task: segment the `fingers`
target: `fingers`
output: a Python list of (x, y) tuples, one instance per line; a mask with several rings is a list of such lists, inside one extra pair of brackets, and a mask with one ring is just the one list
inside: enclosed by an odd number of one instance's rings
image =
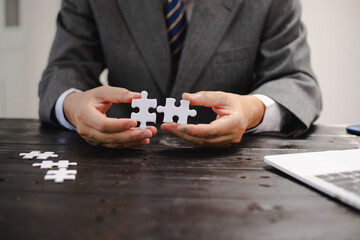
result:
[[(234, 143), (240, 142), (243, 132), (237, 135), (232, 131), (219, 132), (213, 131), (214, 128), (209, 123), (206, 127), (206, 124), (192, 125), (179, 125), (175, 123), (169, 124), (163, 124), (161, 127), (162, 130), (167, 132), (184, 140), (191, 142), (195, 144), (204, 146), (221, 147), (226, 147), (231, 145)], [(206, 129), (210, 129), (212, 135), (206, 133)]]
[(146, 139), (148, 139), (157, 134), (157, 129), (152, 126), (148, 126), (147, 129), (143, 130), (139, 128), (135, 128), (137, 124), (136, 120), (130, 119), (122, 119), (108, 118), (104, 115), (100, 113), (95, 110), (93, 114), (89, 114), (88, 121), (84, 123), (81, 127), (77, 129), (79, 134), (88, 142), (93, 145), (98, 146), (102, 146), (114, 148), (124, 148), (127, 146), (135, 146), (147, 144), (149, 143), (149, 140), (143, 141)]
[(121, 103), (129, 103), (131, 102), (133, 98), (140, 98), (141, 94), (140, 93), (132, 92), (126, 89), (117, 87), (103, 86), (104, 87), (100, 87), (93, 90), (94, 92), (95, 97), (102, 102)]
[(211, 107), (214, 112), (220, 117), (226, 115), (230, 114), (233, 102), (232, 98), (234, 95), (229, 93), (225, 93), (220, 91), (202, 91), (192, 94), (188, 93), (184, 93), (182, 96), (184, 100), (189, 100), (191, 105), (207, 107)]
[(96, 146), (100, 146), (112, 148), (123, 148), (148, 144), (150, 142), (149, 138), (150, 138), (154, 135), (151, 129), (142, 130), (138, 128), (132, 128), (122, 132), (116, 133), (103, 133), (90, 128), (86, 128), (78, 130), (79, 134), (89, 143)]
[(226, 104), (226, 102), (224, 103), (225, 98), (226, 100), (226, 95), (222, 92), (203, 91), (192, 94), (188, 93), (184, 93), (181, 97), (185, 100), (189, 100), (191, 105), (209, 107), (213, 107)]
[(174, 130), (170, 132), (169, 132), (169, 133), (184, 140), (192, 143), (197, 145), (211, 147), (222, 147), (227, 146), (232, 144), (231, 142), (231, 138), (228, 136), (224, 136), (213, 138), (200, 138), (189, 135), (180, 131)]
[(209, 124), (199, 124), (195, 125), (191, 124), (185, 125), (179, 125), (177, 128), (178, 131), (182, 132), (195, 137), (202, 138), (213, 138), (222, 136), (233, 131), (235, 127), (233, 123), (230, 118), (224, 117), (217, 120), (216, 120)]
[(102, 133), (117, 133), (125, 131), (131, 128), (136, 127), (137, 123), (136, 120), (130, 119), (123, 119), (109, 118), (104, 115), (100, 115), (95, 113), (92, 118), (85, 122), (85, 125)]
[[(115, 118), (109, 118), (95, 110), (94, 109), (92, 117), (89, 114), (88, 120), (85, 124), (90, 128), (92, 128), (102, 133), (115, 133), (122, 132), (131, 128), (133, 128), (137, 126), (137, 121), (133, 119), (127, 118), (123, 118), (119, 119)], [(157, 135), (157, 131), (156, 127), (152, 126), (148, 126), (147, 128), (153, 135)]]
[(100, 113), (95, 110), (89, 119), (82, 127), (77, 129), (79, 134), (89, 143), (95, 146), (101, 146), (111, 148), (127, 148), (131, 147), (144, 145), (149, 144), (150, 140), (148, 139), (157, 134), (157, 129), (152, 126), (148, 126), (147, 129), (143, 130), (139, 128), (135, 128), (137, 124), (136, 120), (130, 119), (122, 119), (108, 118), (104, 115)]
[(157, 134), (157, 128), (153, 126), (148, 126), (146, 129), (150, 130), (152, 132), (153, 136)]

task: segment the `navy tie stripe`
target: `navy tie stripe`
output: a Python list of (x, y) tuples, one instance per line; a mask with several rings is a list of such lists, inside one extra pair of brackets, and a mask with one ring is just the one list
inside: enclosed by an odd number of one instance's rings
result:
[(179, 63), (182, 50), (184, 44), (187, 26), (186, 18), (184, 8), (184, 4), (182, 0), (168, 0), (166, 11), (166, 18), (168, 37), (170, 46), (172, 61), (172, 69), (174, 74), (176, 74)]

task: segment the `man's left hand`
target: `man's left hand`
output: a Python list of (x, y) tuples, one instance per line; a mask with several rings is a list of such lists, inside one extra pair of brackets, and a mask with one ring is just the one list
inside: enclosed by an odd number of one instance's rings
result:
[(222, 92), (217, 92), (203, 91), (194, 94), (184, 93), (182, 97), (186, 100), (189, 100), (191, 105), (209, 107), (211, 107), (217, 115), (217, 119), (209, 124), (192, 124), (180, 125), (176, 123), (166, 123), (162, 124), (161, 129), (173, 135), (185, 140), (199, 145), (223, 148), (231, 146), (232, 144), (240, 142), (246, 129), (249, 129), (255, 127), (261, 123), (265, 112), (265, 106), (257, 97), (250, 95), (240, 95)]

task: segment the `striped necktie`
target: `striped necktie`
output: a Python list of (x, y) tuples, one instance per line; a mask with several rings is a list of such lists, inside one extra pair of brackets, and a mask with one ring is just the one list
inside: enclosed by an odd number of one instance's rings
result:
[(180, 59), (181, 54), (184, 43), (186, 33), (187, 25), (185, 13), (183, 0), (168, 0), (166, 10), (166, 17), (167, 29), (170, 47), (171, 52), (172, 64), (172, 71), (174, 76), (176, 76), (177, 70), (179, 65)]

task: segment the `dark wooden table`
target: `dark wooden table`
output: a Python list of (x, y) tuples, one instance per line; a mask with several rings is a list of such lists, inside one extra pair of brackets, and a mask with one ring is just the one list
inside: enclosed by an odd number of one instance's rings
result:
[[(0, 119), (0, 239), (189, 239), (214, 239), (218, 240), (231, 239), (360, 239), (360, 212), (340, 203), (285, 175), (264, 163), (263, 155), (327, 150), (360, 148), (360, 138), (347, 134), (342, 127), (315, 126), (307, 135), (297, 139), (286, 139), (262, 136), (245, 136), (241, 143), (227, 149), (216, 149), (195, 147), (172, 137), (160, 133), (149, 146), (135, 149), (115, 150), (91, 147), (75, 133), (60, 129), (43, 126), (36, 120), (24, 120)], [(19, 157), (19, 153), (32, 150), (53, 151), (59, 155), (58, 160), (65, 159), (79, 163), (75, 168), (78, 172), (75, 181), (66, 181), (61, 184), (43, 180), (46, 171), (31, 166), (36, 160), (26, 160)]]

